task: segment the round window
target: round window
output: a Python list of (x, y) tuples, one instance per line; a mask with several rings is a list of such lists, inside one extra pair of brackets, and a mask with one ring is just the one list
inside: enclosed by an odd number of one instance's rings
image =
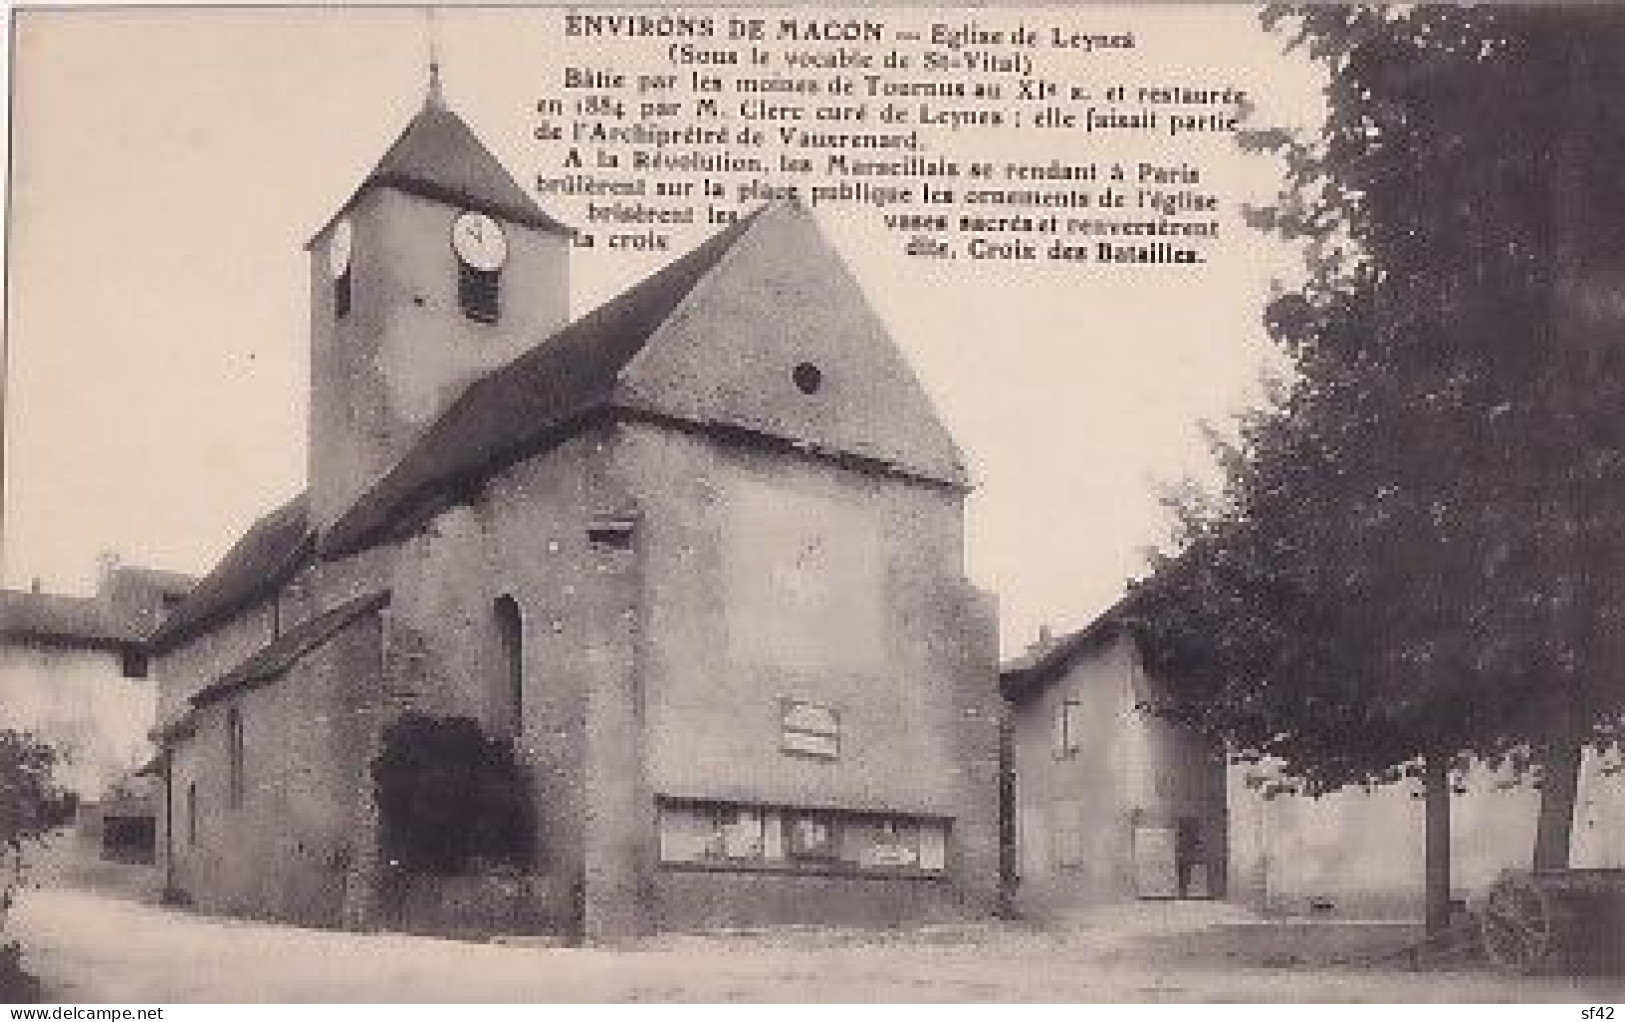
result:
[(822, 372), (818, 367), (810, 363), (803, 362), (795, 366), (792, 372), (792, 378), (795, 385), (802, 393), (810, 395), (818, 391), (822, 383)]

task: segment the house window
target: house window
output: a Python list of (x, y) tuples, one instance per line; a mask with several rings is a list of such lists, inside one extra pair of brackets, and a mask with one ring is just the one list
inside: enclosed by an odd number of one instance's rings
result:
[(523, 651), (523, 622), (517, 601), (511, 596), (503, 595), (494, 602), (494, 610), (499, 646), (500, 665), (498, 675), (499, 691), (498, 696), (510, 735), (517, 738), (524, 733)]
[(352, 287), (353, 273), (351, 267), (347, 267), (333, 279), (333, 298), (335, 318), (341, 319), (347, 316), (351, 310), (352, 300)]
[(1083, 706), (1079, 701), (1063, 701), (1057, 708), (1055, 720), (1055, 754), (1057, 758), (1067, 758), (1076, 755), (1082, 747), (1084, 730)]
[(226, 719), (228, 766), (228, 795), (230, 807), (239, 808), (244, 802), (244, 739), (243, 722), (240, 710), (234, 706), (228, 710)]
[(500, 269), (483, 270), (459, 261), (459, 302), (465, 316), (478, 322), (494, 323), (499, 319), (500, 305)]
[(781, 700), (781, 752), (824, 759), (835, 759), (839, 757), (840, 735), (839, 714), (827, 706), (795, 699), (786, 698)]
[(185, 813), (187, 824), (187, 839), (189, 846), (196, 847), (198, 838), (197, 815), (197, 794), (195, 781), (187, 785)]
[(141, 649), (127, 647), (122, 649), (120, 655), (122, 677), (136, 679), (147, 677), (149, 666), (148, 657)]

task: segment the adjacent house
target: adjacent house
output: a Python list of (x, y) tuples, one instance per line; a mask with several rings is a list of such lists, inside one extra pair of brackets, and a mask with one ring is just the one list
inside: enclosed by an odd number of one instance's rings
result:
[[(424, 106), (369, 175), (310, 241), (311, 403), (308, 488), (252, 526), (154, 637), (164, 784), (159, 863), (170, 895), (207, 910), (334, 926), (541, 931), (599, 939), (659, 930), (792, 922), (899, 923), (990, 912), (997, 889), (999, 715), (994, 606), (963, 574), (964, 461), (913, 373), (808, 212), (793, 203), (763, 207), (580, 319), (566, 317), (571, 234), (518, 186), (432, 86)], [(482, 735), (481, 763), (513, 763), (520, 797), (516, 818), (473, 828), (522, 841), (433, 850), (440, 868), (396, 855), (392, 841), (427, 838), (398, 814), (476, 813), (514, 801), (444, 770), (399, 798), (384, 764), (413, 763), (407, 724), (419, 735)]]
[[(57, 778), (78, 803), (81, 827), (87, 839), (115, 857), (142, 859), (152, 855), (154, 809), (139, 793), (143, 783), (131, 776), (152, 756), (147, 736), (157, 698), (143, 643), (165, 614), (180, 602), (194, 580), (175, 573), (121, 564), (110, 554), (103, 559), (96, 593), (86, 596), (49, 593), (36, 586), (26, 590), (0, 590), (0, 727), (32, 732), (56, 749), (60, 756)], [(110, 807), (112, 827), (103, 826)]]
[[(1419, 780), (1400, 772), (1395, 782), (1308, 798), (1270, 762), (1227, 761), (1221, 747), (1148, 711), (1180, 682), (1148, 672), (1131, 616), (1122, 603), (1070, 637), (1044, 641), (1000, 672), (1010, 727), (1005, 806), (1015, 845), (1006, 869), (1017, 909), (1033, 916), (1058, 915), (1094, 904), (1143, 898), (1223, 898), (1261, 912), (1357, 918), (1420, 918), (1423, 906), (1423, 812)], [(1483, 891), (1502, 870), (1529, 865), (1539, 791), (1506, 773), (1477, 767), (1458, 780), (1452, 805), (1452, 878), (1461, 901)], [(1574, 866), (1625, 867), (1625, 775), (1618, 753), (1587, 752), (1578, 793), (1571, 861)]]
[(1061, 916), (1093, 905), (1135, 899), (1208, 899), (1225, 897), (1228, 871), (1228, 817), (1223, 749), (1215, 743), (1162, 720), (1144, 707), (1158, 698), (1166, 681), (1146, 671), (1133, 630), (1117, 614), (1108, 613), (1085, 629), (1059, 640), (1045, 640), (1000, 672), (1009, 718), (1007, 811), (1012, 841), (1005, 875), (1013, 883), (1012, 906), (1019, 914), (1037, 918)]

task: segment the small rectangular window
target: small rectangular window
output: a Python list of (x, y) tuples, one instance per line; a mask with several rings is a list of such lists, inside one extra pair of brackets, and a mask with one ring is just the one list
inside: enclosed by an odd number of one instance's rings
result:
[(236, 707), (231, 707), (227, 714), (228, 795), (232, 808), (239, 808), (243, 803), (245, 779), (244, 774), (244, 741), (243, 722), (240, 710)]
[(121, 651), (121, 672), (123, 677), (134, 679), (146, 678), (148, 674), (149, 662), (147, 655), (140, 649), (126, 648)]
[(1080, 702), (1068, 700), (1063, 702), (1057, 707), (1055, 721), (1055, 754), (1057, 758), (1068, 758), (1076, 755), (1082, 747), (1084, 730), (1083, 706)]
[(347, 268), (333, 280), (333, 294), (335, 318), (345, 318), (351, 310), (352, 288), (352, 281), (353, 277), (351, 268)]
[(459, 302), (465, 317), (482, 323), (494, 323), (498, 320), (500, 311), (500, 270), (481, 270), (459, 261)]
[(186, 791), (186, 804), (185, 809), (187, 825), (187, 841), (190, 846), (196, 846), (198, 837), (197, 798), (196, 784), (193, 782), (188, 784)]

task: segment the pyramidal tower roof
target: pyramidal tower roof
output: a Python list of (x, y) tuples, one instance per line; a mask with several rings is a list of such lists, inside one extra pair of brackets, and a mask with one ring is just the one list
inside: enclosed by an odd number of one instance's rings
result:
[(381, 185), (476, 210), (539, 229), (568, 235), (574, 232), (546, 213), (485, 147), (464, 120), (448, 108), (441, 93), (438, 67), (432, 66), (424, 105), (342, 207), (347, 209), (359, 194), (372, 186)]

